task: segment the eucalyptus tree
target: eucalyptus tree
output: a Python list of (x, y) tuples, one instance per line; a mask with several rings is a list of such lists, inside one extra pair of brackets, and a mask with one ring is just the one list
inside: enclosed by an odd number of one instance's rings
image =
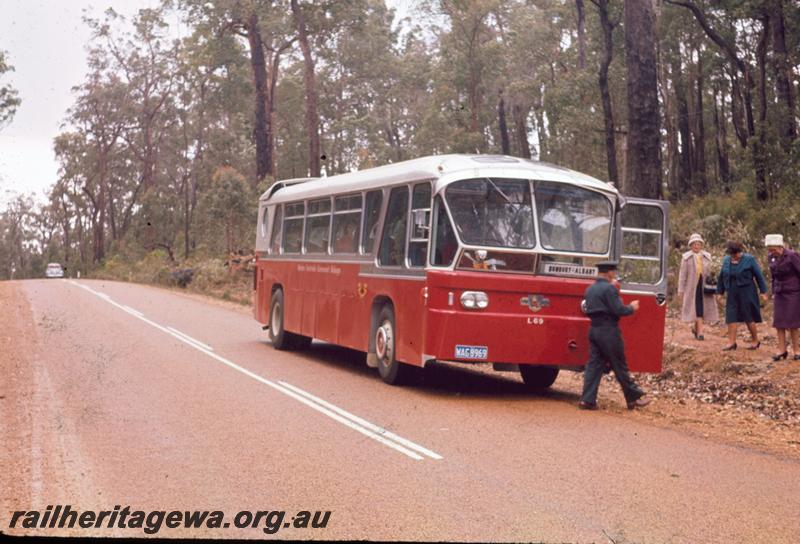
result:
[(407, 66), (402, 53), (397, 30), (392, 30), (392, 12), (382, 3), (364, 0), (338, 4), (329, 13), (336, 24), (318, 30), (315, 43), (317, 52), (317, 79), (323, 92), (319, 96), (319, 111), (325, 156), (325, 171), (329, 174), (344, 172), (356, 168), (403, 159), (409, 133), (408, 116), (413, 117), (407, 102), (413, 95), (403, 80), (403, 72)]
[[(222, 0), (214, 2), (207, 2), (200, 0), (178, 0), (177, 5), (184, 12), (186, 21), (193, 29), (196, 42), (206, 48), (215, 50), (222, 54), (227, 53), (226, 67), (240, 62), (234, 57), (246, 57), (250, 68), (252, 113), (250, 118), (252, 140), (255, 145), (255, 175), (251, 179), (251, 187), (266, 176), (276, 177), (275, 145), (277, 104), (277, 88), (280, 77), (282, 61), (297, 39), (291, 20), (291, 13), (287, 0)], [(238, 108), (239, 101), (230, 104)]]
[(66, 169), (80, 173), (85, 177), (82, 191), (89, 200), (91, 208), (93, 247), (93, 261), (98, 262), (104, 258), (106, 247), (106, 227), (109, 222), (113, 227), (113, 238), (117, 239), (115, 207), (111, 185), (112, 181), (113, 154), (120, 143), (122, 134), (129, 122), (123, 113), (127, 106), (128, 88), (117, 79), (115, 74), (106, 73), (101, 68), (90, 73), (86, 81), (75, 89), (77, 94), (75, 103), (68, 112), (68, 125), (74, 129), (73, 137), (60, 139), (56, 145), (56, 153)]
[(488, 107), (492, 80), (499, 75), (500, 64), (502, 52), (496, 25), (501, 0), (440, 0), (433, 3), (436, 10), (445, 17), (445, 26), (439, 29), (439, 56), (436, 74), (449, 110), (453, 131), (450, 144), (455, 151), (480, 152), (489, 150), (492, 138), (490, 130), (490, 113), (494, 108)]
[[(12, 119), (17, 109), (21, 102), (17, 90), (9, 84), (0, 85), (0, 129)], [(13, 66), (8, 63), (5, 51), (0, 50), (0, 78), (6, 73), (14, 70)]]
[(163, 9), (141, 9), (131, 21), (132, 30), (125, 25), (125, 18), (110, 9), (106, 13), (103, 21), (86, 19), (93, 33), (93, 46), (89, 56), (97, 56), (110, 72), (117, 74), (127, 87), (129, 108), (126, 112), (129, 122), (121, 136), (139, 163), (139, 172), (144, 192), (154, 188), (158, 182), (159, 150), (175, 120), (173, 105), (178, 45), (169, 37), (167, 24), (164, 19)]
[(623, 182), (623, 188), (627, 194), (649, 198), (656, 198), (662, 195), (662, 171), (660, 141), (661, 128), (656, 69), (657, 65), (655, 41), (655, 20), (652, 0), (625, 0), (624, 8), (627, 92), (628, 130), (626, 165), (626, 176)]
[[(729, 72), (733, 89), (733, 124), (737, 136), (742, 146), (750, 149), (756, 177), (756, 195), (759, 200), (766, 200), (769, 195), (766, 177), (766, 167), (762, 141), (756, 138), (756, 122), (753, 105), (753, 94), (756, 84), (753, 74), (753, 68), (748, 58), (748, 52), (741, 47), (748, 39), (743, 35), (753, 28), (745, 23), (747, 15), (752, 15), (751, 6), (738, 1), (731, 9), (707, 9), (703, 5), (691, 0), (664, 0), (669, 4), (686, 9), (691, 13), (710, 41), (714, 43), (726, 57), (731, 67)], [(768, 28), (762, 19), (762, 42), (768, 34)], [(738, 104), (743, 111), (744, 120), (737, 114), (736, 108)], [(762, 108), (767, 107), (764, 101)]]
[(0, 279), (11, 279), (29, 277), (33, 274), (32, 261), (37, 249), (35, 240), (36, 236), (34, 219), (35, 215), (35, 204), (30, 195), (17, 195), (8, 202), (0, 215)]

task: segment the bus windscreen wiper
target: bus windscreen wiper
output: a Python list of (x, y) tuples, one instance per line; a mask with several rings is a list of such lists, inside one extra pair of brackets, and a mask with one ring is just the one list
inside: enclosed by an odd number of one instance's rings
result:
[(485, 178), (492, 186), (503, 198), (507, 203), (512, 204), (514, 204), (513, 203), (509, 197), (491, 180), (493, 179), (486, 177), (488, 178)]

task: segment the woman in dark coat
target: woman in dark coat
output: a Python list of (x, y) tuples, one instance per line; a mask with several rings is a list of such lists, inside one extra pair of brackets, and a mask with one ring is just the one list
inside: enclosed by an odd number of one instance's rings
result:
[(765, 243), (769, 254), (768, 259), (771, 276), (774, 305), (773, 325), (777, 331), (779, 353), (772, 356), (774, 361), (787, 358), (788, 354), (786, 339), (786, 330), (790, 332), (794, 360), (800, 360), (800, 352), (798, 348), (798, 329), (800, 329), (800, 255), (784, 247), (783, 235), (778, 234), (771, 234), (766, 236)]
[(723, 351), (737, 350), (736, 337), (738, 323), (745, 323), (751, 333), (752, 344), (748, 349), (758, 349), (760, 345), (756, 323), (762, 322), (760, 307), (755, 281), (758, 285), (763, 301), (767, 300), (767, 287), (762, 273), (755, 258), (751, 255), (743, 252), (742, 244), (735, 242), (729, 242), (726, 251), (727, 255), (723, 261), (717, 284), (717, 295), (727, 294), (725, 317), (728, 328), (728, 334), (730, 343)]

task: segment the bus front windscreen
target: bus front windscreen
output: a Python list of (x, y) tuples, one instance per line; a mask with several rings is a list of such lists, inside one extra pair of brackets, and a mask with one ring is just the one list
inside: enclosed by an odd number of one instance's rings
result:
[[(541, 246), (543, 250), (588, 254), (606, 254), (610, 243), (612, 210), (611, 201), (601, 193), (565, 183), (502, 178), (477, 178), (454, 182), (446, 189), (446, 199), (457, 230), (463, 242), (469, 245), (525, 249), (533, 249), (535, 245), (534, 214), (537, 220)], [(532, 184), (535, 203), (535, 213), (531, 195)]]
[(533, 214), (529, 181), (520, 179), (479, 178), (454, 182), (446, 189), (446, 198), (458, 232), (464, 243), (472, 245), (532, 249), (535, 245)]
[(605, 254), (608, 250), (610, 241), (612, 208), (610, 200), (600, 193), (568, 184), (543, 181), (535, 181), (534, 188), (541, 246), (546, 250), (595, 254)]

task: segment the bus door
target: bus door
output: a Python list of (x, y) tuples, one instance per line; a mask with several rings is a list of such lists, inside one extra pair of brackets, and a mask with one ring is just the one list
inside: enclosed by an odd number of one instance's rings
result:
[(661, 372), (666, 311), (668, 238), (668, 202), (623, 197), (616, 227), (615, 244), (619, 264), (618, 278), (621, 284), (621, 295), (626, 304), (634, 300), (640, 300), (640, 309), (636, 314), (620, 321), (626, 348), (626, 356), (631, 370), (635, 372)]

